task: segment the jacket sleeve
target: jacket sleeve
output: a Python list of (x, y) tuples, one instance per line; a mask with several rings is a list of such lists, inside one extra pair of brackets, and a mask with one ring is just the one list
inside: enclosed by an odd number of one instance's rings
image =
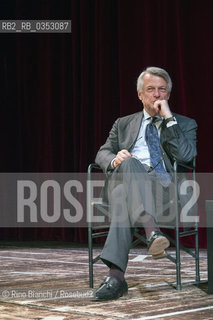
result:
[(180, 124), (176, 124), (170, 127), (165, 127), (162, 131), (163, 138), (164, 142), (163, 143), (163, 147), (166, 152), (172, 160), (176, 160), (180, 162), (187, 163), (191, 161), (195, 157), (197, 153), (196, 148), (196, 144), (197, 138), (196, 140), (197, 125), (195, 120), (188, 118), (187, 117), (188, 121), (180, 122)]
[(106, 172), (111, 169), (111, 161), (115, 158), (118, 151), (119, 151), (118, 140), (118, 127), (120, 119), (117, 119), (114, 124), (104, 145), (101, 146), (96, 156), (95, 161), (102, 169), (105, 173)]

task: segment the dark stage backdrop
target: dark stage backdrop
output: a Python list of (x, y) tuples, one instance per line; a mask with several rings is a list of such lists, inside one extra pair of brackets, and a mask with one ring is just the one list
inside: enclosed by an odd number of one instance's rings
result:
[[(213, 172), (212, 145), (206, 146), (210, 142), (213, 113), (212, 100), (213, 51), (212, 26), (213, 5), (211, 0), (66, 0), (20, 1), (0, 0), (0, 19), (72, 19), (72, 34), (0, 34), (1, 47), (0, 54), (0, 98), (1, 104), (0, 145), (1, 149), (0, 172), (86, 172), (88, 164), (93, 161), (98, 148), (103, 144), (113, 123), (117, 117), (140, 111), (141, 105), (136, 94), (136, 80), (140, 72), (147, 66), (154, 65), (163, 67), (169, 72), (173, 80), (174, 87), (170, 101), (170, 105), (173, 111), (194, 118), (198, 124), (198, 147), (197, 170), (201, 172)], [(6, 240), (58, 240), (83, 242), (87, 240), (87, 229), (2, 229), (0, 238)], [(200, 229), (201, 246), (205, 246), (205, 229)], [(205, 214), (201, 206), (200, 214)], [(205, 151), (208, 147), (208, 157)]]

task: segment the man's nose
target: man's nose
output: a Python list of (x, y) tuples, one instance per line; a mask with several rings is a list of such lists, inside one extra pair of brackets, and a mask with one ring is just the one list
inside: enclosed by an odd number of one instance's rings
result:
[(160, 96), (160, 92), (159, 89), (155, 89), (154, 94), (155, 97), (159, 97)]

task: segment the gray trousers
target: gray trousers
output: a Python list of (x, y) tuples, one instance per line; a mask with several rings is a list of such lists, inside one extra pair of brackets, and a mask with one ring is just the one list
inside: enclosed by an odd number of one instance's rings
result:
[(165, 212), (169, 205), (169, 195), (168, 188), (164, 188), (159, 182), (156, 177), (154, 171), (150, 173), (147, 172), (147, 167), (140, 163), (140, 161), (131, 157), (124, 160), (114, 171), (108, 181), (108, 195), (111, 217), (111, 223), (109, 231), (101, 256), (102, 261), (108, 266), (115, 265), (125, 272), (127, 265), (129, 252), (135, 227), (143, 227), (142, 222), (141, 224), (143, 214), (147, 213), (157, 220), (156, 212)]

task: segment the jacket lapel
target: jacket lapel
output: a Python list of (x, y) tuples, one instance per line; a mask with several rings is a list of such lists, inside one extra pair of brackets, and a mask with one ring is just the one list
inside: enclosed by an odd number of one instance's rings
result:
[[(163, 147), (164, 141), (163, 134), (162, 136), (162, 132), (161, 130), (160, 139), (160, 147), (163, 154), (164, 152), (164, 156), (163, 159), (166, 167), (169, 172), (172, 172), (173, 171), (173, 167), (169, 158), (168, 157), (166, 152)], [(163, 126), (162, 129), (163, 130), (164, 130)]]
[(140, 112), (142, 113), (136, 115), (135, 117), (129, 124), (128, 132), (130, 133), (129, 139), (129, 143), (128, 150), (131, 152), (134, 146), (137, 139), (138, 135), (140, 129), (143, 116), (143, 112)]

